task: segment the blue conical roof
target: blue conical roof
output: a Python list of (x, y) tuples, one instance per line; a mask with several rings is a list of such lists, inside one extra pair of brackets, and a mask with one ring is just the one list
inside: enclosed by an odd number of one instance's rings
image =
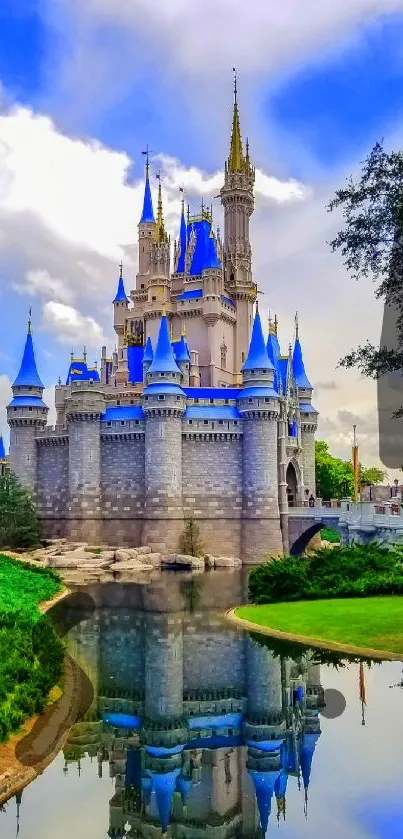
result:
[(276, 781), (281, 771), (268, 771), (248, 770), (253, 782), (258, 806), (261, 828), (266, 835), (271, 808), (271, 801)]
[(293, 354), (293, 371), (294, 377), (297, 387), (302, 388), (312, 388), (306, 374), (303, 360), (301, 344), (298, 337), (295, 342)]
[(150, 335), (147, 339), (143, 357), (143, 363), (146, 362), (152, 362), (154, 356), (151, 338)]
[(259, 312), (257, 311), (255, 315), (247, 360), (244, 364), (242, 370), (245, 371), (258, 369), (267, 370), (273, 370), (274, 366), (268, 355), (263, 334), (262, 326)]
[(13, 387), (34, 387), (43, 389), (43, 385), (38, 374), (37, 370), (35, 357), (32, 336), (30, 329), (29, 328), (26, 340), (21, 366), (17, 377), (13, 384)]
[(175, 354), (177, 362), (190, 362), (190, 358), (187, 344), (183, 335), (182, 335), (177, 347), (176, 354)]
[(3, 438), (1, 434), (0, 435), (0, 459), (4, 459), (6, 456), (5, 448)]
[(117, 302), (128, 302), (128, 299), (125, 291), (123, 279), (124, 278), (120, 277), (118, 282), (118, 286), (116, 295), (113, 301), (114, 303)]
[(215, 239), (213, 235), (209, 235), (207, 244), (206, 249), (206, 257), (204, 267), (206, 269), (220, 268), (220, 262), (218, 258)]
[(150, 184), (149, 179), (149, 174), (148, 165), (147, 163), (146, 170), (145, 187), (142, 214), (140, 221), (140, 223), (155, 223), (152, 200)]
[(175, 361), (175, 360), (169, 334), (167, 315), (162, 315), (157, 343), (153, 360), (148, 372), (150, 373), (161, 372), (175, 373), (180, 374), (180, 371)]
[(278, 797), (281, 797), (285, 796), (287, 788), (288, 776), (286, 772), (282, 770), (275, 783), (274, 788), (275, 795)]
[(176, 785), (177, 777), (181, 770), (178, 768), (169, 772), (158, 774), (148, 771), (152, 778), (152, 789), (155, 794), (158, 813), (162, 829), (162, 833), (166, 833), (169, 823), (172, 800)]
[(180, 235), (179, 240), (180, 250), (177, 268), (177, 273), (184, 273), (185, 269), (185, 265), (187, 244), (187, 230), (184, 210), (184, 206), (182, 203), (182, 210), (180, 228)]
[(301, 772), (305, 789), (307, 789), (309, 785), (313, 756), (318, 738), (319, 740), (320, 732), (315, 733), (305, 733), (303, 737), (302, 746), (300, 754), (300, 760)]
[(183, 805), (185, 804), (188, 795), (193, 785), (192, 780), (186, 778), (181, 775), (179, 775), (177, 779), (176, 788), (180, 792)]

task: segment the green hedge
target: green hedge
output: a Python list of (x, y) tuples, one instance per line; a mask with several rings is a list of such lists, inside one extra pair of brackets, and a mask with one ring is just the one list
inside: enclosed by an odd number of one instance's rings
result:
[(372, 543), (364, 546), (359, 545), (322, 548), (311, 557), (295, 557), (291, 556), (276, 558), (252, 570), (249, 579), (249, 596), (252, 603), (261, 604), (274, 602), (347, 597), (368, 596), (403, 593), (403, 578), (402, 549), (389, 550)]
[(61, 589), (61, 582), (56, 572), (41, 567), (31, 566), (0, 554), (0, 741), (6, 740), (11, 732), (16, 731), (27, 718), (36, 713), (41, 713), (45, 707), (50, 689), (57, 683), (62, 673), (64, 648), (54, 631), (48, 617), (39, 612), (38, 603), (51, 598)]

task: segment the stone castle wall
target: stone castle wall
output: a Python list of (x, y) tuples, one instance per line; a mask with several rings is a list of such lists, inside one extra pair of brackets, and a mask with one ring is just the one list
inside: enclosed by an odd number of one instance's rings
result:
[(123, 545), (137, 545), (141, 544), (145, 480), (145, 457), (144, 434), (138, 433), (120, 437), (111, 434), (102, 436), (101, 443), (101, 471), (103, 534), (102, 540), (110, 544)]

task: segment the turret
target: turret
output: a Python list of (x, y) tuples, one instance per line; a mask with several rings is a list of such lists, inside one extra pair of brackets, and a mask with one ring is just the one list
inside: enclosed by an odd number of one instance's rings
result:
[(71, 386), (71, 394), (66, 401), (66, 416), (69, 438), (69, 501), (68, 508), (69, 530), (68, 536), (75, 541), (85, 541), (97, 544), (102, 540), (101, 521), (101, 470), (100, 447), (100, 420), (105, 410), (105, 402), (102, 383), (93, 381), (73, 382)]
[[(153, 297), (159, 296), (159, 302), (165, 303), (168, 299), (168, 285), (170, 277), (170, 238), (166, 232), (163, 214), (162, 195), (160, 175), (158, 175), (159, 180), (158, 195), (157, 216), (151, 248), (151, 276), (148, 282), (148, 296), (149, 302), (154, 302)], [(161, 299), (161, 286), (166, 287)]]
[(252, 281), (251, 260), (251, 251), (249, 231), (249, 220), (254, 208), (254, 198), (253, 191), (255, 176), (255, 171), (250, 161), (248, 141), (246, 145), (246, 154), (244, 155), (241, 135), (237, 96), (237, 79), (234, 75), (234, 96), (232, 128), (229, 157), (225, 164), (225, 181), (220, 193), (222, 205), (224, 209), (224, 285), (237, 305), (237, 314), (235, 344), (235, 372), (238, 373), (241, 369), (250, 340), (250, 326), (253, 314), (253, 304), (256, 299), (256, 286)]
[(243, 418), (243, 523), (242, 527), (243, 541), (242, 554), (244, 562), (255, 564), (263, 560), (269, 555), (282, 553), (283, 549), (279, 517), (278, 492), (278, 482), (277, 423), (280, 412), (279, 396), (273, 388), (274, 368), (268, 356), (259, 313), (257, 309), (254, 321), (248, 356), (242, 368), (243, 386), (238, 398), (238, 408)]
[(31, 328), (31, 314), (28, 323), (28, 330), (20, 370), (12, 386), (13, 397), (7, 408), (7, 419), (11, 430), (10, 437), (10, 467), (24, 485), (34, 493), (36, 489), (37, 477), (37, 445), (36, 440), (37, 432), (47, 424), (48, 408), (42, 399), (44, 387), (37, 371)]
[(302, 348), (299, 335), (298, 317), (296, 313), (295, 320), (295, 341), (292, 356), (292, 361), (293, 373), (298, 392), (299, 409), (301, 418), (301, 440), (303, 463), (303, 476), (305, 488), (311, 493), (316, 494), (315, 457), (315, 435), (317, 427), (317, 422), (318, 412), (312, 405), (312, 399), (313, 389), (307, 376), (303, 359)]
[(143, 538), (145, 543), (165, 542), (170, 549), (177, 549), (179, 538), (183, 529), (182, 484), (182, 418), (186, 405), (186, 397), (180, 386), (182, 374), (175, 360), (170, 338), (167, 318), (164, 312), (161, 318), (159, 333), (153, 360), (146, 375), (146, 385), (143, 395), (143, 409), (146, 417), (145, 428), (145, 492), (144, 529)]
[(138, 227), (139, 270), (136, 279), (136, 290), (146, 293), (147, 283), (151, 269), (151, 249), (154, 236), (156, 223), (155, 222), (150, 183), (149, 176), (149, 159), (147, 150), (146, 157), (144, 194), (142, 213)]
[(188, 387), (190, 378), (190, 357), (188, 347), (185, 338), (185, 331), (183, 328), (179, 344), (176, 353), (176, 361), (178, 365), (182, 375), (182, 379), (181, 384)]
[(119, 275), (117, 291), (113, 301), (114, 311), (114, 327), (115, 331), (118, 336), (119, 347), (122, 346), (126, 328), (126, 316), (129, 304), (129, 302), (125, 290), (123, 278), (123, 266), (121, 261), (119, 268)]
[(152, 337), (148, 337), (145, 348), (143, 358), (143, 367), (144, 381), (146, 381), (146, 375), (153, 360), (154, 355), (153, 350), (151, 338)]

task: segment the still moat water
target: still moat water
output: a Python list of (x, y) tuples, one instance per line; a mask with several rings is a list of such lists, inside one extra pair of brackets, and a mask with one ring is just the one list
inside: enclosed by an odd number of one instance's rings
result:
[(82, 698), (81, 713), (62, 750), (44, 772), (0, 813), (0, 839), (73, 839), (98, 839), (103, 836), (187, 839), (278, 836), (282, 839), (393, 839), (403, 836), (403, 777), (402, 773), (403, 715), (402, 665), (398, 662), (367, 663), (341, 661), (330, 654), (321, 654), (320, 661), (302, 648), (277, 646), (232, 628), (224, 620), (225, 609), (244, 599), (246, 582), (243, 572), (216, 571), (196, 576), (167, 573), (150, 585), (111, 584), (79, 590), (55, 610), (54, 620), (80, 670)]

